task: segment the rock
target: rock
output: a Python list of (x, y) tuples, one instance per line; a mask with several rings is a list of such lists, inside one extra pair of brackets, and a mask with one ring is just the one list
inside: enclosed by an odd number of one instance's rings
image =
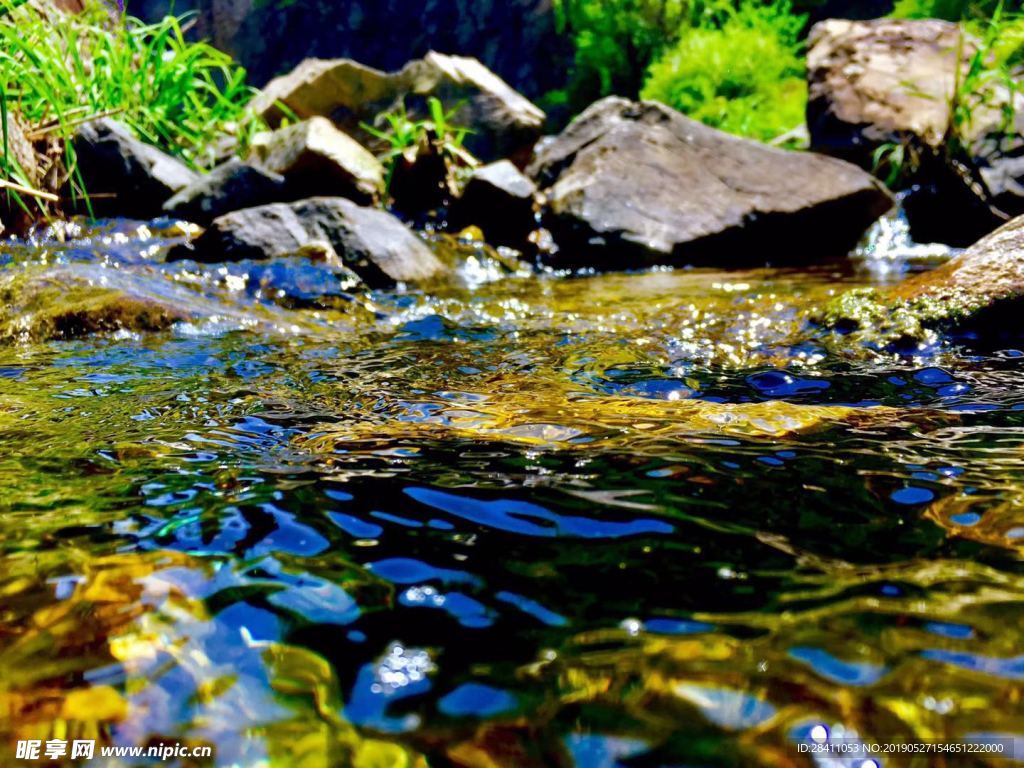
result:
[(509, 161), (500, 161), (474, 170), (466, 184), (461, 196), (453, 205), (449, 217), (450, 228), (456, 230), (475, 225), (482, 229), (488, 243), (524, 250), (529, 242), (529, 235), (538, 228), (534, 209), (537, 193), (536, 185)]
[(439, 98), (447, 110), (458, 109), (452, 123), (472, 130), (466, 138), (466, 149), (485, 161), (509, 157), (525, 158), (540, 134), (546, 118), (543, 112), (475, 59), (441, 54), (431, 51), (423, 59), (411, 61), (398, 72), (386, 73), (347, 59), (306, 59), (290, 73), (271, 81), (253, 102), (253, 108), (272, 125), (277, 125), (285, 115), (278, 104), (282, 104), (300, 118), (327, 116), (344, 130), (366, 141), (372, 139), (360, 127), (360, 123), (371, 123), (380, 113), (396, 108), (404, 101), (412, 119), (426, 117), (425, 104), (430, 96)]
[(157, 291), (145, 277), (93, 265), (77, 264), (43, 271), (8, 271), (0, 275), (0, 341), (21, 342), (74, 338), (93, 333), (123, 330), (136, 331), (156, 331), (165, 329), (174, 323), (199, 316), (191, 298), (167, 294), (164, 285)]
[(1021, 329), (1020, 315), (1024, 296), (1024, 217), (1019, 217), (992, 233), (943, 265), (931, 271), (917, 275), (890, 289), (860, 289), (846, 292), (826, 306), (818, 321), (850, 338), (858, 346), (917, 355), (921, 344), (936, 341), (938, 332), (980, 332), (986, 337), (998, 337), (1005, 332), (1019, 337)]
[(274, 204), (236, 211), (214, 220), (210, 227), (190, 246), (179, 246), (168, 255), (171, 260), (189, 258), (204, 262), (258, 260), (318, 251), (328, 259), (339, 260), (371, 287), (392, 287), (398, 282), (418, 282), (442, 275), (446, 270), (430, 249), (397, 219), (384, 211), (359, 206), (345, 198), (314, 198), (291, 204)]
[(314, 198), (296, 203), (293, 207), (314, 238), (331, 244), (349, 267), (371, 287), (389, 287), (398, 282), (420, 282), (442, 275), (446, 270), (429, 247), (395, 217), (382, 210), (362, 207), (342, 198)]
[(168, 256), (169, 261), (188, 258), (204, 262), (255, 260), (269, 259), (299, 253), (311, 242), (312, 238), (290, 205), (283, 203), (276, 203), (233, 211), (215, 219), (199, 238), (190, 246), (179, 246), (171, 250)]
[(162, 216), (162, 205), (178, 191), (196, 182), (200, 177), (182, 162), (135, 138), (125, 126), (109, 118), (104, 118), (86, 123), (79, 127), (73, 140), (78, 166), (96, 216), (119, 216), (144, 219)]
[[(808, 68), (809, 101), (807, 111), (811, 149), (848, 160), (871, 170), (880, 158), (875, 154), (886, 145), (906, 146), (901, 184), (911, 190), (904, 204), (913, 237), (920, 242), (939, 242), (966, 247), (1024, 209), (1024, 165), (1016, 159), (1024, 152), (1024, 143), (1017, 139), (1008, 147), (1000, 136), (1005, 102), (1012, 97), (1024, 108), (1024, 97), (1007, 93), (1005, 87), (992, 81), (984, 83), (985, 93), (972, 110), (971, 124), (962, 127), (967, 153), (947, 144), (952, 119), (951, 104), (958, 80), (958, 66), (963, 73), (977, 50), (977, 40), (963, 33), (960, 24), (938, 20), (876, 19), (868, 22), (833, 19), (816, 24), (809, 35)], [(1016, 131), (1024, 130), (1024, 118)]]
[(893, 290), (892, 295), (895, 299), (914, 304), (931, 306), (931, 320), (936, 321), (953, 321), (958, 325), (971, 320), (977, 320), (979, 315), (1011, 308), (1017, 313), (1012, 329), (1020, 331), (1019, 313), (1024, 295), (1024, 215), (1011, 221), (979, 241), (962, 253), (936, 269), (910, 278)]
[(322, 117), (313, 117), (294, 125), (279, 129), (261, 139), (255, 151), (253, 162), (266, 171), (284, 176), (297, 197), (324, 195), (348, 197), (361, 203), (369, 204), (375, 201), (383, 189), (385, 172), (380, 162), (359, 143), (333, 126), (330, 121)]
[(846, 254), (871, 223), (893, 205), (891, 197), (873, 177), (849, 163), (818, 155), (777, 149), (714, 130), (656, 102), (636, 103), (612, 96), (589, 107), (561, 135), (542, 143), (528, 172), (545, 188), (548, 201), (544, 221), (561, 249), (553, 259), (559, 266), (627, 269), (662, 264), (712, 264), (723, 266), (756, 263), (783, 263)]
[[(196, 38), (209, 40), (217, 47), (232, 54), (246, 69), (252, 82), (260, 86), (276, 75), (287, 72), (308, 56), (347, 57), (384, 70), (398, 69), (410, 60), (424, 56), (430, 50), (451, 51), (478, 58), (507, 82), (532, 99), (565, 85), (565, 74), (573, 59), (572, 40), (559, 30), (558, 13), (551, 0), (387, 0), (346, 0), (342, 3), (303, 0), (175, 0), (174, 14), (194, 14)], [(168, 0), (132, 0), (130, 12), (149, 21), (158, 21), (168, 13)]]
[[(912, 139), (926, 147), (941, 148), (950, 122), (950, 102), (957, 79), (958, 53), (961, 49), (961, 29), (958, 24), (934, 19), (916, 20), (883, 18), (867, 21), (832, 19), (818, 23), (812, 29), (808, 39), (807, 72), (809, 95), (807, 118), (812, 150), (828, 153), (871, 169), (875, 150), (886, 143), (899, 143)], [(961, 62), (974, 52), (974, 41), (965, 38)]]
[(214, 219), (235, 210), (290, 200), (289, 189), (283, 176), (235, 159), (223, 164), (180, 191), (164, 204), (163, 209), (168, 215), (206, 226)]

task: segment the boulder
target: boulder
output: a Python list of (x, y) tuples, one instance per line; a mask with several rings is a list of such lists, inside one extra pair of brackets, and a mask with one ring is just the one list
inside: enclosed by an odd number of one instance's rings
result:
[(268, 172), (283, 175), (296, 196), (306, 197), (319, 195), (344, 196), (365, 204), (374, 202), (383, 189), (385, 172), (380, 162), (362, 146), (323, 117), (312, 117), (299, 123), (279, 129), (261, 138), (255, 149), (252, 162)]
[(827, 304), (816, 320), (851, 340), (860, 348), (881, 349), (912, 355), (920, 354), (921, 343), (931, 344), (938, 338), (937, 333), (975, 334), (975, 338), (996, 339), (1006, 332), (1018, 339), (1024, 327), (1021, 322), (1021, 310), (1024, 303), (1024, 217), (1018, 217), (982, 239), (940, 267), (912, 277), (894, 287), (886, 289), (858, 289), (846, 292)]
[(886, 145), (906, 146), (901, 183), (912, 191), (904, 202), (913, 237), (920, 242), (940, 241), (963, 248), (1024, 210), (1024, 143), (1020, 139), (1024, 117), (1006, 139), (1003, 107), (1014, 98), (1016, 111), (1024, 110), (1024, 95), (1012, 94), (1001, 84), (988, 80), (972, 111), (970, 124), (961, 126), (966, 151), (947, 145), (952, 118), (951, 105), (958, 81), (977, 49), (978, 41), (963, 32), (959, 24), (939, 20), (879, 19), (868, 21), (833, 19), (816, 24), (810, 32), (807, 70), (809, 93), (807, 116), (811, 149), (846, 159), (868, 169), (887, 162), (876, 154)]
[(288, 186), (284, 177), (256, 166), (234, 159), (221, 165), (205, 176), (181, 190), (163, 205), (163, 209), (168, 215), (206, 226), (214, 219), (235, 210), (289, 200)]
[(179, 160), (135, 138), (125, 126), (109, 118), (84, 123), (77, 130), (73, 140), (77, 166), (90, 198), (93, 213), (97, 216), (116, 216), (145, 219), (162, 216), (162, 206), (175, 193), (198, 180), (199, 176)]
[(768, 262), (779, 264), (846, 254), (872, 222), (893, 205), (891, 197), (876, 179), (853, 165), (829, 157), (774, 148), (714, 130), (656, 102), (636, 103), (612, 96), (589, 107), (560, 135), (541, 144), (528, 171), (546, 191), (547, 205), (543, 219), (560, 249), (553, 261), (560, 266), (626, 269), (657, 265), (712, 264), (725, 267)]
[(530, 234), (538, 228), (535, 211), (537, 196), (537, 186), (510, 162), (505, 160), (476, 169), (469, 178), (460, 197), (453, 205), (449, 215), (450, 228), (457, 230), (470, 226), (477, 226), (484, 232), (486, 240), (493, 245), (503, 245), (523, 251), (528, 245)]
[(957, 66), (975, 51), (975, 43), (967, 37), (961, 43), (962, 29), (957, 23), (931, 19), (917, 20), (883, 18), (867, 21), (832, 19), (815, 24), (809, 35), (807, 61), (808, 95), (807, 120), (812, 150), (829, 153), (871, 169), (875, 150), (887, 143), (899, 143), (912, 139), (926, 147), (941, 148), (950, 122), (950, 103), (957, 80)]
[(475, 59), (430, 52), (422, 59), (411, 61), (398, 72), (386, 73), (347, 59), (306, 59), (288, 74), (271, 80), (253, 102), (254, 109), (272, 125), (277, 125), (286, 116), (281, 104), (300, 118), (328, 117), (344, 130), (366, 142), (373, 139), (360, 128), (360, 123), (372, 123), (378, 115), (405, 103), (412, 119), (426, 118), (425, 102), (432, 96), (441, 100), (447, 110), (458, 109), (452, 123), (472, 130), (466, 138), (467, 149), (484, 161), (512, 157), (525, 161), (530, 149), (539, 137), (545, 121), (544, 113)]
[[(559, 30), (559, 12), (552, 0), (390, 0), (346, 0), (342, 3), (302, 0), (175, 0), (172, 11), (178, 15), (188, 14), (195, 23), (195, 35), (231, 54), (247, 71), (251, 82), (259, 85), (293, 68), (308, 56), (348, 57), (385, 70), (397, 69), (431, 49), (458, 52), (481, 59), (485, 65), (531, 99), (565, 85), (565, 73), (573, 58), (572, 39)], [(131, 14), (155, 23), (168, 13), (169, 0), (131, 0)]]
[(168, 255), (171, 260), (187, 258), (208, 262), (270, 259), (287, 255), (317, 253), (350, 269), (370, 287), (391, 287), (400, 282), (419, 282), (442, 275), (446, 270), (427, 245), (395, 217), (381, 210), (362, 207), (345, 198), (313, 198), (288, 205), (281, 203), (240, 210), (215, 219), (207, 230), (191, 245), (177, 247)]

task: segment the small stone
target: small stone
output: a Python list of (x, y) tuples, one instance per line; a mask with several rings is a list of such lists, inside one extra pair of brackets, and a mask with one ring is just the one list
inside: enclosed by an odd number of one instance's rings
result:
[(179, 160), (135, 138), (125, 126), (109, 118), (84, 123), (78, 129), (73, 140), (77, 166), (89, 196), (93, 213), (97, 216), (116, 216), (144, 219), (159, 217), (163, 212), (163, 204), (178, 191), (198, 181), (199, 176)]
[(450, 226), (457, 229), (473, 226), (480, 227), (489, 243), (496, 246), (503, 245), (523, 251), (529, 247), (530, 234), (538, 228), (535, 209), (537, 191), (536, 185), (509, 161), (504, 160), (476, 169), (470, 177), (460, 198), (453, 204), (449, 219)]
[(234, 159), (223, 164), (180, 191), (164, 204), (163, 209), (169, 215), (206, 226), (214, 219), (236, 210), (289, 200), (289, 193), (285, 178), (279, 174)]

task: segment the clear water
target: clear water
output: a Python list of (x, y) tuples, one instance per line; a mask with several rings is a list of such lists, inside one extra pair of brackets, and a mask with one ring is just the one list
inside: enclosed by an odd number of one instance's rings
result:
[(162, 232), (123, 225), (4, 249), (0, 270), (68, 269), (144, 282), (150, 292), (194, 302), (204, 316), (162, 332), (7, 345), (0, 350), (0, 726), (4, 740), (79, 736), (127, 746), (162, 741), (212, 745), (224, 766), (612, 766), (843, 765), (798, 757), (794, 744), (819, 722), (868, 742), (1024, 735), (1024, 340), (951, 341), (906, 359), (843, 346), (807, 320), (813, 309), (848, 287), (890, 280), (915, 263), (865, 251), (859, 262), (805, 271), (665, 271), (603, 276), (508, 274), (481, 253), (463, 263), (460, 280), (426, 294), (410, 290), (352, 298), (321, 265), (162, 266)]

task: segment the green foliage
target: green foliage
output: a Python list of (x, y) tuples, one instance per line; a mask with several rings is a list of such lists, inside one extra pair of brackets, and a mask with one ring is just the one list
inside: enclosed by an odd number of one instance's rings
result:
[(798, 39), (804, 24), (804, 16), (792, 14), (790, 4), (785, 0), (765, 4), (746, 0), (735, 10), (729, 7), (705, 15), (700, 26), (683, 31), (678, 41), (651, 65), (642, 94), (644, 98), (659, 100), (697, 119), (726, 131), (763, 140), (770, 140), (803, 123), (806, 98), (803, 62), (799, 52)]
[(703, 8), (703, 4), (692, 0), (554, 0), (561, 29), (572, 38), (574, 49), (574, 67), (565, 97), (574, 108), (578, 109), (603, 96), (614, 94), (635, 98), (641, 89), (645, 69), (667, 45), (673, 41), (684, 27), (690, 25)]
[[(253, 91), (245, 84), (245, 72), (234, 64), (229, 56), (206, 44), (186, 41), (182, 21), (172, 16), (150, 25), (130, 17), (116, 16), (98, 4), (77, 15), (67, 15), (12, 0), (0, 0), (0, 88), (3, 94), (4, 109), (19, 114), (36, 139), (55, 138), (58, 142), (70, 136), (79, 124), (101, 115), (115, 115), (143, 140), (177, 156), (196, 168), (210, 167), (226, 146), (237, 145), (244, 152), (251, 137), (263, 126), (246, 110)], [(66, 168), (74, 169), (74, 158), (69, 144), (64, 158)], [(13, 176), (5, 151), (5, 176)]]
[(442, 158), (447, 170), (449, 187), (455, 186), (458, 169), (476, 167), (479, 163), (476, 158), (463, 147), (464, 141), (470, 130), (454, 124), (461, 104), (446, 112), (441, 101), (435, 97), (429, 97), (427, 104), (429, 117), (425, 119), (415, 119), (409, 115), (404, 102), (394, 110), (378, 115), (372, 124), (361, 123), (362, 129), (383, 143), (387, 148), (379, 158), (388, 170), (386, 184), (389, 190), (396, 170), (401, 162), (411, 167), (422, 157), (431, 155)]

